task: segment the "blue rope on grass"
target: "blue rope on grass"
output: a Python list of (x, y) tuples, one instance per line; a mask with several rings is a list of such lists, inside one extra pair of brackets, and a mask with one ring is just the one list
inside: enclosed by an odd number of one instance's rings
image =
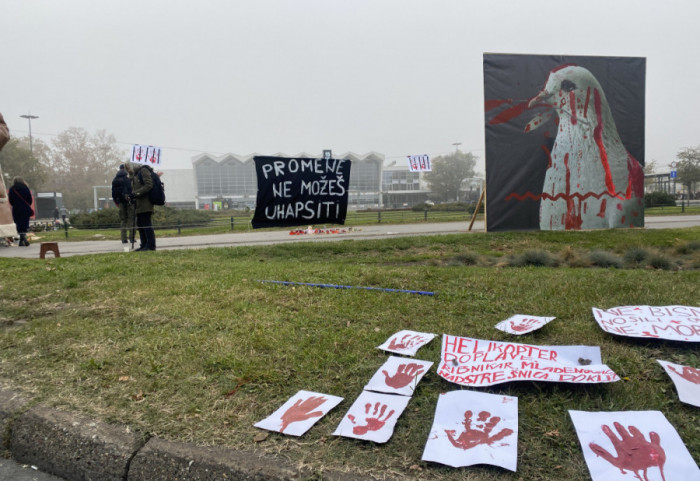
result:
[(371, 287), (340, 285), (330, 284), (306, 283), (285, 281), (263, 280), (259, 280), (259, 282), (266, 283), (270, 283), (284, 285), (297, 285), (326, 288), (345, 289), (356, 289), (373, 290), (387, 292), (393, 292), (413, 294), (419, 295), (434, 296), (434, 292), (427, 291), (411, 290), (395, 289)]

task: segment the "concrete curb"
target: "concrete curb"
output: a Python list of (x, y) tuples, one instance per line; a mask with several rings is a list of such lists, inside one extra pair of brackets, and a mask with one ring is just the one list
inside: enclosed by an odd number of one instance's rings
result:
[(187, 481), (249, 480), (292, 481), (308, 479), (324, 479), (336, 481), (344, 481), (364, 479), (356, 475), (334, 472), (315, 472), (298, 470), (279, 459), (220, 447), (205, 447), (153, 438), (146, 441), (143, 436), (129, 431), (126, 427), (93, 421), (83, 416), (40, 406), (30, 407), (31, 403), (13, 391), (0, 388), (0, 448), (8, 449), (14, 461), (35, 466), (40, 470), (71, 481)]

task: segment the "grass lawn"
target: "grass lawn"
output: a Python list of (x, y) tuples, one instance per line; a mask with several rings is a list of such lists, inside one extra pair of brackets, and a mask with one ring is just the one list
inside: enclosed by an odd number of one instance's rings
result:
[[(139, 256), (120, 253), (41, 260), (0, 259), (0, 384), (21, 391), (36, 402), (128, 426), (134, 431), (166, 439), (265, 452), (321, 472), (328, 469), (409, 479), (486, 480), (589, 479), (582, 452), (567, 411), (661, 410), (678, 431), (697, 463), (700, 459), (700, 428), (697, 408), (679, 402), (674, 386), (656, 359), (700, 367), (697, 344), (616, 337), (602, 332), (592, 317), (591, 308), (627, 305), (700, 305), (700, 228), (670, 230), (633, 230), (472, 234), (378, 240), (154, 252)], [(579, 385), (559, 383), (513, 382), (476, 390), (519, 398), (518, 472), (487, 466), (456, 469), (420, 461), (440, 392), (461, 389), (437, 376), (434, 368), (423, 378), (388, 443), (378, 444), (331, 436), (344, 414), (388, 355), (375, 348), (400, 329), (542, 345), (600, 345), (603, 361), (624, 379), (616, 383)], [(252, 427), (301, 389), (340, 396), (346, 399), (299, 439)], [(517, 339), (492, 327), (515, 313), (558, 317), (542, 329)], [(259, 279), (433, 291), (435, 297), (355, 289), (341, 290), (259, 283)], [(419, 351), (416, 358), (439, 362), (440, 337)], [(668, 262), (656, 268), (629, 253), (664, 257)], [(590, 267), (606, 255), (619, 259), (618, 268)], [(535, 266), (537, 259), (554, 259), (553, 267)]]

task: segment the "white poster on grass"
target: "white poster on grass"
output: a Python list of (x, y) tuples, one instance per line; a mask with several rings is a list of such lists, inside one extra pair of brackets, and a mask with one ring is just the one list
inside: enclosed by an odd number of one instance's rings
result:
[(441, 358), (438, 368), (438, 375), (453, 383), (473, 387), (489, 386), (505, 382), (527, 380), (578, 383), (602, 383), (619, 381), (619, 377), (606, 365), (602, 364), (599, 346), (538, 346), (518, 343), (491, 341), (448, 335), (443, 335)]
[(415, 360), (394, 356), (390, 356), (384, 364), (376, 372), (365, 387), (365, 390), (395, 394), (406, 396), (411, 396), (422, 378), (432, 366), (434, 362), (419, 360)]
[(541, 328), (548, 323), (555, 319), (555, 317), (546, 317), (526, 315), (517, 314), (497, 324), (495, 328), (507, 333), (515, 335), (521, 335), (529, 333)]
[(348, 411), (332, 435), (354, 438), (382, 443), (386, 442), (391, 438), (396, 422), (408, 404), (410, 397), (395, 395), (376, 393), (364, 390)]
[(454, 467), (461, 467), (479, 464), (488, 464), (502, 467), (516, 472), (517, 458), (518, 416), (518, 403), (515, 397), (463, 390), (443, 393), (439, 396), (432, 427), (421, 460), (436, 462)]
[(675, 385), (680, 401), (700, 408), (700, 369), (694, 367), (677, 364), (661, 360), (656, 360), (664, 369)]
[(436, 335), (431, 333), (426, 333), (408, 330), (403, 330), (394, 334), (386, 341), (381, 345), (377, 347), (379, 349), (403, 355), (414, 356), (420, 348), (429, 343)]
[(591, 477), (595, 481), (700, 481), (700, 470), (675, 429), (660, 411), (587, 412), (570, 410), (569, 412), (577, 433)]
[(335, 396), (300, 390), (276, 411), (271, 415), (253, 426), (260, 428), (295, 436), (301, 436), (306, 432), (319, 420), (342, 401), (344, 398)]
[(700, 342), (700, 307), (672, 305), (666, 306), (654, 306), (643, 305), (639, 306), (626, 306), (614, 307), (606, 310), (596, 308), (592, 309), (594, 317), (602, 329), (608, 333), (630, 337), (649, 338), (656, 338), (679, 341)]

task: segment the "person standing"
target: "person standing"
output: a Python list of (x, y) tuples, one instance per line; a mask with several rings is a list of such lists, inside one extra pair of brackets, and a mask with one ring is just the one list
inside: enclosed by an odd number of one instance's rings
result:
[[(11, 207), (8, 201), (8, 196), (1, 167), (0, 168), (0, 237), (3, 245), (11, 245), (17, 233), (16, 227), (13, 219)], [(0, 151), (10, 139), (9, 130), (0, 112)]]
[(150, 167), (146, 165), (127, 163), (127, 169), (132, 179), (132, 192), (129, 197), (134, 203), (134, 211), (136, 218), (136, 224), (139, 232), (140, 246), (134, 251), (156, 251), (156, 246), (155, 233), (152, 224), (152, 215), (154, 211), (154, 207), (149, 197), (149, 193), (153, 186), (152, 171)]
[(121, 231), (121, 241), (125, 244), (134, 242), (134, 233), (132, 229), (133, 223), (133, 207), (129, 202), (129, 196), (132, 192), (132, 180), (130, 179), (124, 164), (121, 164), (117, 173), (112, 182), (112, 197), (119, 210), (120, 225)]
[(17, 176), (13, 180), (13, 184), (9, 191), (9, 201), (12, 206), (12, 213), (16, 228), (20, 238), (19, 242), (19, 246), (30, 246), (27, 237), (27, 233), (29, 229), (29, 218), (34, 215), (34, 211), (32, 207), (33, 200), (31, 191), (22, 177)]

